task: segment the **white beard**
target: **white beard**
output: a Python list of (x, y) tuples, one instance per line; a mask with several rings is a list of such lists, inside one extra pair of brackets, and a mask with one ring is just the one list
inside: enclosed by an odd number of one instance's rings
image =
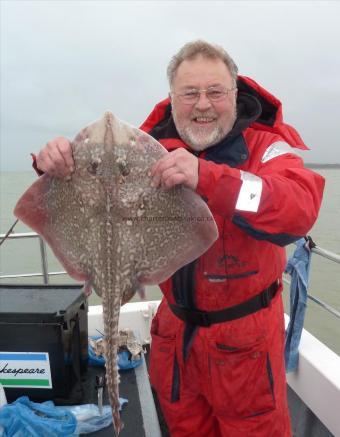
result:
[(204, 127), (202, 130), (199, 125), (196, 129), (189, 127), (182, 130), (179, 134), (185, 143), (187, 143), (193, 150), (197, 151), (201, 151), (211, 146), (216, 144), (225, 136), (223, 132), (220, 127), (216, 126), (212, 132), (208, 133), (204, 131)]
[[(177, 115), (175, 110), (173, 107), (172, 113), (175, 125), (178, 132), (182, 140), (194, 150), (197, 151), (202, 151), (220, 142), (231, 130), (235, 122), (236, 118), (236, 110), (233, 118), (232, 117), (225, 123), (223, 127), (218, 125), (210, 132), (206, 132), (205, 126), (196, 125), (198, 126), (192, 126), (192, 125), (181, 127), (181, 123), (178, 123)], [(205, 114), (199, 114), (199, 116), (208, 116)]]

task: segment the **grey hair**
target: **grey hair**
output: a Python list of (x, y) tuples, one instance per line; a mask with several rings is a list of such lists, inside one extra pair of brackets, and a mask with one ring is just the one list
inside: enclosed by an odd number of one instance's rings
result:
[(223, 61), (227, 67), (233, 79), (234, 85), (236, 85), (237, 75), (238, 71), (238, 67), (230, 56), (221, 46), (209, 43), (203, 40), (196, 40), (186, 44), (180, 49), (178, 53), (173, 56), (168, 66), (167, 70), (167, 74), (170, 86), (171, 87), (176, 74), (177, 70), (181, 63), (185, 60), (192, 60), (200, 55), (206, 58), (211, 59), (219, 59)]

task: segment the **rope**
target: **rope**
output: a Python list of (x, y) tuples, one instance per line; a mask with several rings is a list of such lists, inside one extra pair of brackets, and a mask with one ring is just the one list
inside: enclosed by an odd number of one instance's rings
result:
[(14, 227), (15, 227), (19, 220), (20, 219), (16, 219), (16, 220), (7, 232), (5, 236), (4, 236), (0, 242), (0, 247), (8, 237), (13, 231)]

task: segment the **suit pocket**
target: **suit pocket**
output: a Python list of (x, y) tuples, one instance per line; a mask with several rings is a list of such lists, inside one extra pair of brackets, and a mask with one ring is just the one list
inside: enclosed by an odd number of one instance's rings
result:
[(262, 339), (251, 344), (239, 346), (215, 343), (210, 347), (209, 366), (211, 380), (213, 404), (214, 408), (217, 413), (232, 417), (247, 418), (268, 412), (275, 409), (274, 386), (269, 355), (266, 349), (266, 341)]
[(150, 380), (151, 384), (156, 391), (158, 396), (162, 397), (171, 402), (176, 402), (179, 398), (179, 386), (180, 380), (178, 363), (176, 357), (176, 338), (164, 338), (156, 334), (152, 334), (152, 340), (150, 356), (150, 367), (149, 365)]

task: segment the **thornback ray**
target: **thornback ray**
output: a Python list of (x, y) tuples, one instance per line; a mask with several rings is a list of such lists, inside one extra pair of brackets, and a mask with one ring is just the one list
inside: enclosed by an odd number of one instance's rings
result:
[(214, 219), (206, 203), (193, 191), (181, 185), (170, 189), (151, 187), (150, 169), (159, 158), (168, 153), (158, 142), (146, 133), (115, 118), (112, 113), (106, 112), (104, 117), (80, 131), (71, 144), (75, 168), (70, 179), (58, 179), (44, 174), (25, 192), (15, 207), (14, 214), (22, 221), (43, 237), (70, 276), (91, 286), (102, 299), (105, 336), (106, 376), (115, 429), (118, 434), (121, 428), (119, 410), (117, 356), (119, 307), (130, 300), (136, 291), (147, 285), (158, 284), (168, 278), (178, 269), (202, 255), (217, 240), (218, 232)]

